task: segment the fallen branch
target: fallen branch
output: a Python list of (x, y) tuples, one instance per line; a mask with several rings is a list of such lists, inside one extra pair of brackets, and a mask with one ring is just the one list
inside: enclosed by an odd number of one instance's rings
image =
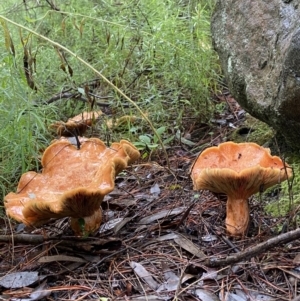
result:
[(84, 250), (89, 251), (95, 248), (97, 249), (113, 247), (113, 248), (117, 248), (121, 247), (121, 240), (114, 238), (107, 239), (103, 239), (96, 237), (76, 237), (72, 236), (68, 237), (64, 236), (65, 237), (44, 237), (43, 235), (29, 234), (17, 234), (15, 235), (0, 235), (0, 242), (4, 242), (9, 243), (13, 241), (15, 245), (16, 244), (31, 244), (36, 245), (41, 244), (47, 242), (56, 242), (58, 246), (63, 246), (73, 248), (83, 249)]
[(0, 235), (0, 242), (7, 242), (7, 243), (11, 242), (18, 243), (33, 244), (35, 245), (40, 244), (46, 241), (48, 239), (41, 235), (22, 234), (16, 234), (18, 235), (11, 234), (13, 235)]
[(250, 247), (243, 251), (233, 255), (231, 255), (225, 258), (209, 258), (205, 260), (204, 264), (209, 267), (219, 267), (233, 264), (241, 261), (255, 256), (272, 248), (292, 241), (300, 238), (300, 227), (299, 229), (293, 230), (288, 232), (269, 239), (266, 241), (258, 244), (252, 247)]

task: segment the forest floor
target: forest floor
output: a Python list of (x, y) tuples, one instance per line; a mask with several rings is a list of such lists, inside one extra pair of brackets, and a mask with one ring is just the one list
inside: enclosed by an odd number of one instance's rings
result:
[[(217, 98), (219, 102), (226, 101), (228, 105), (226, 110), (217, 114), (212, 124), (200, 124), (190, 119), (190, 128), (188, 138), (193, 145), (188, 145), (179, 139), (167, 150), (170, 168), (166, 168), (166, 159), (163, 152), (156, 152), (150, 159), (142, 160), (129, 168), (117, 177), (115, 190), (105, 197), (103, 204), (105, 220), (98, 233), (91, 237), (85, 238), (73, 237), (66, 218), (56, 221), (30, 232), (4, 217), (1, 221), (0, 240), (0, 300), (57, 300), (129, 300), (133, 301), (174, 300), (232, 301), (261, 300), (291, 300), (300, 294), (298, 283), (300, 276), (300, 240), (293, 240), (284, 244), (277, 243), (272, 249), (266, 244), (256, 253), (246, 255), (245, 252), (289, 230), (293, 230), (291, 226), (278, 233), (278, 225), (283, 225), (288, 217), (274, 218), (266, 213), (260, 197), (250, 198), (251, 222), (247, 235), (242, 238), (232, 238), (227, 236), (225, 227), (226, 201), (208, 192), (194, 191), (190, 175), (190, 170), (203, 145), (218, 145), (237, 127), (243, 123), (245, 113), (231, 97), (225, 94)], [(227, 261), (229, 255), (235, 259)]]

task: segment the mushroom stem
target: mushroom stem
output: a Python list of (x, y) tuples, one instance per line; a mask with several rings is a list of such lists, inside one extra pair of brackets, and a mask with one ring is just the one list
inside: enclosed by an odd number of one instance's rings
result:
[(73, 216), (70, 220), (70, 224), (73, 231), (77, 236), (88, 236), (89, 234), (93, 234), (94, 232), (98, 230), (101, 224), (103, 215), (102, 214), (102, 210), (100, 207), (99, 209), (95, 211), (92, 215), (82, 218), (73, 218)]
[(227, 203), (226, 224), (227, 231), (233, 236), (240, 236), (245, 234), (248, 228), (249, 218), (250, 213), (249, 210), (249, 206), (248, 201), (247, 199), (243, 199), (231, 198), (228, 196)]

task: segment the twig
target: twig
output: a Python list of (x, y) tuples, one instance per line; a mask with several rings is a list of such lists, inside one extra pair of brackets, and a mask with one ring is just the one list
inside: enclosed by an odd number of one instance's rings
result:
[(223, 235), (216, 234), (218, 233), (213, 229), (214, 228), (206, 223), (206, 226), (209, 230), (211, 232), (215, 235), (220, 237), (223, 241), (224, 242), (237, 253), (241, 252), (240, 251), (240, 249), (236, 246), (227, 238)]
[(225, 243), (237, 253), (241, 252), (240, 251), (239, 248), (238, 248), (227, 238), (223, 235), (222, 234), (221, 238)]
[(51, 2), (53, 1), (46, 0), (46, 2), (50, 5), (51, 9), (56, 11), (60, 11), (60, 9), (56, 6), (54, 6), (56, 5)]
[[(45, 101), (48, 104), (50, 104), (58, 100), (65, 99), (69, 99), (73, 98), (82, 101), (87, 102), (87, 99), (83, 97), (82, 97), (80, 93), (75, 93), (65, 92), (54, 96), (51, 98)], [(108, 107), (112, 104), (100, 102), (96, 102), (97, 105), (100, 106)], [(103, 99), (110, 98), (108, 97), (102, 97), (94, 95), (93, 95), (94, 97)], [(90, 94), (92, 95), (91, 92)]]
[(0, 242), (6, 242), (21, 243), (34, 244), (34, 245), (43, 243), (44, 242), (48, 239), (41, 235), (22, 234), (13, 235), (15, 234), (12, 235), (0, 235)]
[(175, 231), (178, 230), (181, 225), (185, 220), (196, 203), (196, 201), (197, 201), (199, 200), (194, 200), (187, 210), (185, 212), (182, 217), (178, 223), (176, 229), (175, 227)]
[(62, 237), (44, 237), (43, 235), (29, 234), (14, 234), (12, 235), (0, 235), (0, 242), (12, 242), (15, 244), (19, 243), (36, 245), (41, 244), (45, 242), (49, 242), (56, 241), (59, 245), (63, 246), (74, 247), (81, 247), (84, 245), (96, 246), (104, 245), (108, 243), (119, 243), (121, 240), (113, 238), (107, 239), (103, 239), (96, 237), (77, 237), (73, 236), (67, 237), (66, 236)]
[(234, 255), (231, 255), (225, 258), (210, 258), (205, 260), (205, 265), (209, 267), (219, 267), (236, 263), (241, 261), (255, 256), (281, 244), (287, 243), (300, 238), (300, 228), (288, 232), (269, 239), (266, 241), (256, 245), (256, 246), (248, 248), (244, 251), (238, 253)]

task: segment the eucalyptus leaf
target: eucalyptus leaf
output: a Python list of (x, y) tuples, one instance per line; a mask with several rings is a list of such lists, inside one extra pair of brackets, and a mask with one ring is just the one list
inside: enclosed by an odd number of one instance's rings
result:
[(0, 282), (0, 286), (11, 289), (12, 288), (19, 288), (31, 285), (32, 284), (41, 279), (37, 272), (15, 272), (17, 273), (12, 273), (8, 274), (1, 278)]

